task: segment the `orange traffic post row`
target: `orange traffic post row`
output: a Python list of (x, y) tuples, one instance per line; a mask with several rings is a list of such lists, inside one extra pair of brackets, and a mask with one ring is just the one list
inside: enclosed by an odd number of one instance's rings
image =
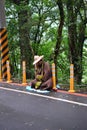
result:
[(11, 78), (10, 67), (9, 60), (6, 61), (7, 69), (7, 82), (10, 83), (12, 82)]
[(23, 77), (22, 84), (24, 85), (28, 84), (26, 82), (26, 62), (24, 61), (22, 62), (23, 72)]
[(69, 92), (75, 92), (74, 87), (74, 65), (72, 63), (70, 66), (70, 88)]
[(55, 69), (55, 64), (53, 62), (52, 67), (52, 74), (53, 86), (53, 90), (57, 90), (56, 86), (56, 82)]

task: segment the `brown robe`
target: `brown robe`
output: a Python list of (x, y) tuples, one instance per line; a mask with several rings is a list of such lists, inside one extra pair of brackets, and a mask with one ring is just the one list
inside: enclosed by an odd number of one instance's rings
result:
[[(52, 81), (52, 71), (50, 66), (48, 62), (43, 62), (43, 69), (41, 73), (43, 73), (42, 83), (41, 84), (39, 88), (39, 89), (48, 90), (52, 89), (53, 84)], [(31, 87), (34, 88), (35, 88), (35, 85), (37, 81), (36, 77), (31, 83)], [(35, 78), (38, 74), (35, 69)]]

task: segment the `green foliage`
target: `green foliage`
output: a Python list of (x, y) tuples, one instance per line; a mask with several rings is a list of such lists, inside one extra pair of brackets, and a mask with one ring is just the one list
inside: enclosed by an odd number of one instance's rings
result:
[(9, 47), (10, 61), (12, 74), (13, 78), (15, 75), (16, 77), (19, 71), (20, 59), (20, 55), (19, 40), (18, 26), (18, 22), (16, 9), (14, 5), (8, 1), (6, 1), (6, 19), (8, 34), (8, 41)]
[[(55, 0), (30, 0), (28, 5), (24, 6), (23, 1), (22, 2), (19, 6), (13, 3), (12, 4), (10, 0), (6, 0), (6, 20), (8, 33), (8, 37), (10, 53), (10, 60), (13, 67), (14, 77), (19, 72), (20, 62), (20, 56), (21, 58), (20, 51), (21, 51), (19, 45), (19, 32), (18, 17), (18, 13), (22, 11), (23, 10), (27, 10), (29, 15), (28, 14), (28, 24), (26, 21), (25, 24), (20, 28), (28, 28), (29, 32), (29, 35), (31, 46), (36, 54), (40, 55), (44, 55), (44, 57), (45, 61), (49, 61), (51, 65), (53, 62), (54, 51), (55, 47), (57, 38), (57, 31), (60, 20), (59, 13), (59, 8), (58, 8)], [(58, 71), (57, 69), (58, 75), (58, 79), (60, 83), (69, 83), (69, 71), (70, 66), (69, 57), (69, 46), (68, 41), (69, 37), (68, 32), (68, 26), (69, 26), (74, 23), (70, 23), (70, 25), (69, 25), (67, 17), (68, 15), (68, 13), (66, 9), (66, 0), (63, 0), (64, 9), (65, 15), (65, 21), (62, 34), (62, 42), (61, 44), (57, 62), (58, 64)], [(79, 32), (79, 30), (81, 23), (82, 17), (84, 21), (85, 13), (83, 10), (83, 4), (82, 4), (80, 9), (79, 4), (79, 0), (78, 1), (74, 1), (73, 4), (74, 14), (76, 10), (77, 12), (77, 22), (73, 24), (76, 25), (77, 25), (76, 28), (77, 30), (75, 31)], [(83, 69), (83, 76), (82, 81), (83, 83), (87, 83), (87, 59), (87, 45), (85, 44), (84, 44), (82, 61)], [(33, 74), (31, 76), (33, 79), (34, 75), (34, 69), (32, 68), (30, 68), (31, 73)], [(24, 20), (27, 16), (24, 16), (23, 18)], [(87, 29), (85, 33), (87, 36)], [(77, 37), (79, 34), (80, 33), (77, 33)]]
[(48, 61), (52, 62), (53, 58), (52, 60), (52, 55), (54, 48), (55, 43), (53, 42), (46, 42), (48, 43), (44, 43), (40, 45), (39, 49), (38, 53), (39, 52), (38, 54), (40, 55), (44, 55), (45, 60)]
[(61, 83), (66, 83), (64, 84), (69, 83), (70, 71), (70, 64), (65, 53), (66, 52), (64, 52), (60, 54), (58, 58), (58, 73), (57, 71), (58, 75), (58, 82)]
[(84, 64), (83, 69), (83, 76), (82, 81), (83, 83), (87, 83), (87, 43), (86, 42), (87, 40), (86, 40), (84, 45), (83, 52), (83, 66)]

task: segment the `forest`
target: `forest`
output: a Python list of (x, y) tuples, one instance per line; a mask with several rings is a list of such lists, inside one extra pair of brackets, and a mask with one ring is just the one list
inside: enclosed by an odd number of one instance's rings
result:
[(5, 0), (6, 22), (7, 31), (8, 35), (9, 53), (10, 58), (11, 70), (12, 77), (15, 78), (21, 79), (22, 75), (22, 61), (26, 61), (26, 67), (27, 79), (32, 79), (34, 76), (34, 70), (33, 61), (34, 55), (44, 55), (44, 60), (49, 62), (50, 64), (55, 63), (56, 69), (56, 74), (57, 82), (60, 83), (65, 84), (69, 84), (70, 74), (70, 64), (74, 64), (74, 74), (75, 84), (81, 85), (82, 84), (87, 84), (87, 0)]

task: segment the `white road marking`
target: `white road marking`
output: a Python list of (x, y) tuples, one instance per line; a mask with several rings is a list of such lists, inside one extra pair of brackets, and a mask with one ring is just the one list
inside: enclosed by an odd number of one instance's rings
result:
[(74, 104), (87, 107), (87, 104), (73, 101), (64, 99), (58, 98), (52, 96), (48, 96), (40, 94), (28, 92), (14, 89), (2, 87), (0, 87), (0, 89), (9, 91), (16, 92), (24, 94), (32, 95), (36, 96), (50, 99), (58, 101), (66, 102), (72, 104)]

